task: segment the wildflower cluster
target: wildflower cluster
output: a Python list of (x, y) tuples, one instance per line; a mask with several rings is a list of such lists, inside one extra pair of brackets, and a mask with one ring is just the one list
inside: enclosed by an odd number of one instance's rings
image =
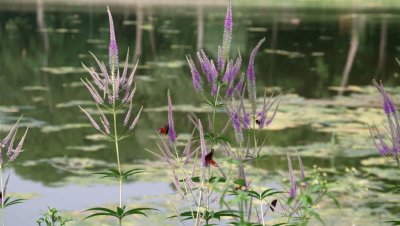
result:
[[(386, 121), (388, 125), (386, 128), (387, 131), (383, 134), (375, 127), (373, 128), (369, 127), (371, 135), (373, 139), (375, 145), (379, 152), (383, 156), (388, 156), (394, 159), (397, 163), (400, 168), (399, 156), (400, 150), (400, 129), (399, 114), (395, 105), (392, 99), (387, 92), (386, 92), (382, 83), (378, 83), (373, 79), (373, 83), (380, 93), (382, 97), (383, 101), (383, 109), (387, 119)], [(389, 140), (389, 143), (386, 141)]]
[[(192, 220), (193, 225), (209, 225), (212, 220), (219, 220), (223, 216), (228, 216), (235, 219), (232, 225), (265, 225), (266, 206), (274, 212), (277, 205), (282, 205), (281, 199), (286, 195), (292, 199), (297, 197), (297, 184), (289, 156), (288, 161), (291, 186), (287, 193), (268, 188), (247, 180), (247, 166), (255, 160), (257, 175), (260, 176), (259, 160), (264, 157), (260, 153), (265, 140), (260, 144), (258, 137), (259, 131), (270, 125), (277, 114), (281, 98), (272, 96), (268, 98), (265, 91), (261, 107), (257, 100), (257, 91), (255, 70), (254, 65), (256, 56), (265, 39), (261, 39), (253, 49), (250, 55), (246, 72), (241, 72), (242, 60), (240, 53), (234, 62), (230, 57), (233, 24), (231, 3), (229, 0), (225, 18), (222, 45), (218, 46), (218, 55), (216, 61), (210, 58), (203, 49), (196, 53), (197, 65), (190, 55), (186, 56), (192, 79), (194, 90), (205, 98), (205, 102), (212, 107), (212, 116), (208, 115), (208, 127), (203, 127), (204, 123), (194, 113), (189, 113), (188, 118), (194, 126), (192, 133), (183, 150), (180, 150), (176, 143), (176, 134), (173, 121), (173, 108), (169, 90), (168, 94), (168, 124), (157, 131), (160, 136), (159, 148), (161, 155), (149, 150), (148, 151), (164, 160), (170, 168), (173, 185), (180, 196), (187, 200), (190, 211), (181, 211), (174, 205), (176, 215), (172, 216), (182, 220)], [(218, 133), (215, 123), (216, 110), (220, 108), (225, 109), (227, 123)], [(224, 166), (229, 166), (217, 158), (223, 153), (232, 160), (237, 168), (237, 174), (230, 170), (228, 175), (223, 171)], [(224, 136), (231, 125), (235, 133), (237, 143), (235, 144)], [(303, 179), (305, 175), (300, 156), (298, 157)], [(232, 200), (226, 201), (225, 198), (228, 194), (234, 196)], [(196, 156), (200, 153), (200, 162), (191, 156)], [(218, 200), (221, 208), (216, 210), (215, 205)], [(168, 135), (169, 143), (167, 143), (162, 135)], [(251, 109), (245, 105), (250, 102)], [(198, 134), (197, 138), (193, 137), (194, 133)], [(252, 201), (258, 199), (258, 203)]]
[[(211, 96), (217, 99), (221, 92), (221, 87), (226, 87), (226, 97), (232, 97), (235, 90), (241, 92), (243, 85), (244, 77), (243, 73), (239, 79), (239, 77), (242, 61), (241, 55), (239, 51), (236, 61), (229, 59), (232, 37), (232, 27), (233, 29), (231, 2), (229, 1), (226, 14), (222, 46), (218, 46), (218, 56), (215, 64), (213, 59), (210, 59), (203, 49), (196, 53), (198, 62), (200, 66), (202, 74), (205, 79), (202, 79), (201, 74), (197, 68), (191, 56), (190, 55), (186, 56), (192, 76), (193, 86), (196, 91), (201, 93), (204, 95), (206, 92), (204, 88), (205, 84), (209, 87)], [(206, 83), (202, 81), (205, 80)]]
[[(22, 119), (22, 115), (15, 124), (11, 128), (6, 137), (1, 140), (0, 145), (0, 187), (1, 189), (0, 194), (0, 198), (1, 206), (0, 206), (2, 213), (2, 226), (6, 225), (5, 224), (5, 208), (9, 206), (21, 203), (24, 199), (15, 199), (7, 195), (6, 191), (10, 175), (9, 173), (6, 180), (3, 184), (3, 171), (6, 166), (14, 161), (21, 154), (23, 150), (22, 150), (25, 139), (28, 132), (29, 128), (26, 129), (22, 137), (16, 146), (15, 141), (17, 134), (19, 126), (20, 120)], [(3, 156), (8, 157), (8, 162), (3, 161)], [(8, 151), (4, 154), (3, 149)]]
[[(108, 216), (116, 218), (121, 226), (124, 217), (135, 214), (146, 215), (143, 211), (155, 209), (149, 208), (139, 208), (127, 209), (122, 202), (122, 181), (133, 175), (144, 172), (142, 169), (132, 169), (123, 171), (121, 166), (120, 157), (119, 142), (128, 137), (138, 122), (143, 106), (139, 110), (135, 117), (132, 120), (133, 108), (133, 98), (135, 94), (136, 88), (134, 84), (134, 77), (137, 66), (137, 62), (128, 76), (128, 59), (129, 51), (128, 51), (122, 72), (120, 72), (118, 61), (118, 48), (115, 36), (113, 19), (109, 9), (108, 11), (110, 33), (109, 54), (109, 67), (108, 71), (104, 62), (100, 62), (96, 56), (92, 54), (99, 68), (99, 72), (82, 64), (83, 66), (91, 76), (92, 82), (88, 79), (82, 80), (95, 102), (97, 107), (97, 112), (100, 116), (97, 122), (87, 110), (79, 107), (89, 120), (94, 128), (99, 131), (110, 141), (114, 143), (117, 163), (118, 168), (95, 173), (105, 178), (113, 178), (119, 181), (119, 204), (116, 210), (100, 207), (90, 208), (85, 211), (95, 212), (84, 219), (100, 216)], [(118, 131), (119, 125), (117, 115), (120, 111), (126, 112), (123, 123), (123, 131)], [(105, 113), (110, 113), (112, 116), (110, 120)]]

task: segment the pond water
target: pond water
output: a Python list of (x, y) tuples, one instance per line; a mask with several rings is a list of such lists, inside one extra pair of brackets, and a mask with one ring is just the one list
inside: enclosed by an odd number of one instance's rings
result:
[[(311, 170), (313, 166), (332, 169), (340, 178), (333, 179), (347, 185), (337, 188), (344, 205), (342, 211), (358, 209), (356, 216), (344, 213), (339, 221), (332, 217), (333, 208), (322, 214), (328, 225), (349, 225), (354, 222), (360, 225), (375, 225), (400, 210), (396, 203), (399, 195), (385, 196), (383, 182), (399, 180), (399, 175), (388, 162), (378, 158), (368, 134), (367, 123), (380, 123), (383, 119), (382, 112), (378, 109), (380, 98), (370, 85), (373, 78), (382, 79), (387, 87), (398, 85), (400, 68), (394, 60), (400, 55), (400, 13), (394, 9), (374, 11), (347, 11), (312, 9), (275, 9), (263, 7), (234, 7), (234, 49), (238, 46), (243, 57), (247, 62), (250, 49), (264, 36), (267, 40), (256, 59), (256, 73), (260, 94), (266, 86), (284, 95), (278, 116), (271, 128), (262, 133), (269, 136), (265, 153), (271, 156), (260, 164), (265, 171), (282, 181), (287, 169), (285, 154), (289, 147), (295, 146), (302, 153), (306, 167)], [(98, 205), (113, 203), (117, 196), (116, 185), (88, 176), (93, 170), (112, 166), (115, 162), (115, 155), (111, 145), (96, 140), (97, 135), (76, 105), (93, 108), (90, 97), (79, 80), (87, 76), (80, 64), (95, 65), (89, 51), (106, 61), (108, 48), (108, 20), (105, 6), (55, 6), (39, 3), (26, 7), (11, 4), (0, 8), (0, 120), (2, 129), (6, 129), (23, 113), (22, 125), (31, 127), (25, 146), (25, 151), (11, 168), (10, 191), (29, 199), (24, 203), (7, 209), (9, 225), (36, 226), (34, 220), (49, 206), (70, 212), (73, 217), (82, 218), (78, 211)], [(205, 121), (208, 110), (192, 89), (190, 73), (185, 61), (185, 54), (195, 55), (196, 49), (203, 48), (215, 58), (216, 48), (222, 38), (224, 7), (111, 7), (121, 56), (125, 56), (128, 47), (132, 63), (139, 59), (139, 69), (136, 75), (137, 93), (134, 99), (138, 106), (143, 104), (145, 108), (133, 136), (121, 143), (123, 165), (140, 165), (149, 170), (148, 174), (126, 184), (124, 198), (142, 203), (157, 203), (170, 213), (156, 215), (162, 219), (171, 213), (162, 197), (173, 192), (166, 177), (162, 173), (162, 164), (144, 149), (157, 150), (155, 130), (167, 122), (166, 111), (166, 91), (170, 88), (177, 113), (175, 117), (178, 136), (184, 137), (193, 129), (185, 114), (195, 111)], [(224, 127), (225, 114), (218, 113), (221, 123), (216, 126)], [(365, 188), (373, 189), (377, 195), (373, 199), (369, 190)], [(350, 197), (353, 191), (362, 197)], [(77, 225), (87, 224), (78, 221)]]

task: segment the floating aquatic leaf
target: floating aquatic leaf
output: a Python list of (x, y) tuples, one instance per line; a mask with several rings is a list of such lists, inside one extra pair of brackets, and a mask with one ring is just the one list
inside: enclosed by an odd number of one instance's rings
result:
[(48, 91), (49, 89), (48, 87), (40, 86), (24, 86), (22, 89), (25, 91)]
[(56, 107), (59, 108), (67, 108), (71, 107), (76, 108), (76, 106), (91, 106), (96, 105), (91, 101), (75, 100), (71, 100), (73, 101), (63, 102), (65, 103), (60, 103), (56, 104)]
[(68, 74), (72, 74), (81, 73), (85, 72), (85, 69), (81, 67), (74, 67), (67, 66), (63, 67), (42, 67), (41, 70), (48, 73), (57, 75)]
[(70, 124), (56, 125), (47, 125), (42, 127), (41, 130), (44, 133), (58, 132), (64, 130), (73, 129), (77, 129), (90, 127), (92, 126), (88, 123), (68, 123)]
[(185, 66), (187, 62), (179, 60), (174, 60), (176, 61), (164, 62), (146, 62), (151, 66), (162, 68), (181, 68)]
[(105, 149), (107, 146), (103, 144), (100, 144), (96, 145), (80, 146), (67, 146), (66, 149), (71, 150), (78, 150), (90, 152), (99, 151), (97, 150)]
[(248, 27), (248, 31), (251, 32), (267, 32), (268, 30), (267, 28), (263, 27)]

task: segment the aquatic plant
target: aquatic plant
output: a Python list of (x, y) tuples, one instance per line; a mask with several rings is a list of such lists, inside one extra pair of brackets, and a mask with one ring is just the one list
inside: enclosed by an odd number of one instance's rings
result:
[(59, 214), (59, 210), (55, 208), (52, 208), (48, 207), (48, 211), (41, 216), (36, 222), (38, 225), (39, 226), (65, 226), (67, 223), (68, 222), (72, 221), (72, 218), (65, 217)]
[[(247, 67), (247, 73), (240, 73), (242, 58), (239, 51), (235, 63), (230, 58), (233, 24), (231, 2), (229, 0), (225, 19), (222, 46), (218, 46), (218, 55), (215, 61), (208, 56), (204, 50), (197, 51), (198, 66), (190, 55), (186, 56), (192, 79), (194, 90), (204, 98), (204, 102), (212, 108), (211, 114), (207, 115), (208, 119), (208, 126), (204, 126), (204, 122), (196, 114), (190, 113), (188, 117), (194, 127), (190, 137), (182, 151), (175, 143), (176, 135), (174, 130), (170, 135), (168, 129), (159, 129), (160, 142), (158, 146), (162, 154), (147, 150), (162, 159), (168, 164), (173, 185), (178, 194), (187, 201), (182, 209), (173, 204), (175, 215), (168, 218), (177, 218), (180, 222), (191, 220), (193, 225), (212, 225), (221, 221), (223, 217), (229, 217), (231, 221), (223, 223), (233, 225), (266, 225), (266, 215), (270, 214), (267, 219), (282, 217), (276, 225), (305, 225), (313, 218), (321, 219), (315, 210), (315, 206), (326, 196), (333, 196), (328, 190), (328, 182), (318, 173), (314, 173), (307, 177), (299, 154), (296, 151), (301, 173), (301, 180), (297, 180), (293, 170), (291, 159), (288, 153), (288, 161), (290, 188), (275, 189), (267, 187), (253, 179), (249, 179), (248, 166), (252, 165), (257, 170), (257, 178), (261, 178), (260, 166), (259, 161), (267, 156), (260, 154), (267, 138), (259, 141), (259, 132), (271, 124), (277, 114), (281, 99), (281, 95), (268, 97), (265, 89), (262, 101), (257, 100), (257, 88), (255, 70), (255, 61), (257, 53), (266, 38), (262, 38), (255, 46), (250, 55)], [(174, 128), (173, 121), (173, 108), (169, 90), (168, 92), (168, 128)], [(216, 112), (225, 112), (226, 122), (224, 128), (216, 128)], [(235, 141), (230, 140), (224, 133), (232, 127), (235, 134)], [(221, 154), (225, 154), (227, 160), (217, 159)], [(169, 145), (165, 140), (164, 135), (169, 135)], [(246, 103), (250, 103), (251, 109), (247, 110)]]
[[(97, 106), (97, 114), (99, 114), (99, 119), (97, 122), (89, 111), (79, 106), (81, 110), (87, 117), (95, 129), (102, 133), (106, 140), (114, 143), (117, 165), (117, 169), (109, 169), (105, 171), (94, 173), (105, 178), (113, 178), (117, 180), (119, 184), (119, 204), (116, 210), (98, 207), (88, 209), (85, 211), (96, 211), (84, 219), (99, 216), (109, 216), (117, 218), (120, 226), (124, 217), (135, 214), (146, 215), (143, 211), (153, 209), (151, 208), (142, 208), (126, 209), (122, 202), (122, 184), (124, 180), (133, 175), (144, 172), (142, 169), (131, 169), (124, 172), (121, 167), (119, 142), (129, 137), (137, 123), (143, 108), (142, 105), (135, 116), (132, 120), (133, 110), (133, 99), (136, 89), (134, 82), (134, 77), (138, 62), (128, 76), (128, 60), (129, 50), (121, 73), (118, 64), (118, 48), (115, 35), (113, 19), (110, 10), (107, 8), (110, 32), (109, 53), (109, 71), (104, 63), (99, 60), (95, 55), (91, 53), (99, 68), (99, 72), (83, 64), (83, 66), (91, 76), (93, 83), (87, 79), (81, 80), (88, 90)], [(117, 116), (121, 112), (125, 113), (124, 122), (120, 123)], [(122, 124), (123, 130), (118, 131), (120, 124)], [(111, 119), (108, 118), (107, 113), (111, 113)]]
[[(395, 160), (399, 169), (400, 169), (400, 161), (399, 157), (400, 151), (400, 129), (399, 114), (396, 106), (394, 102), (383, 86), (382, 82), (377, 82), (373, 79), (373, 84), (378, 90), (382, 98), (383, 103), (382, 106), (384, 113), (386, 117), (386, 123), (385, 127), (386, 131), (383, 133), (380, 132), (376, 125), (372, 129), (369, 125), (369, 130), (374, 144), (378, 151), (381, 156), (385, 157), (389, 157)], [(400, 225), (400, 220), (391, 220), (383, 222), (393, 225)], [(400, 190), (400, 184), (391, 185), (391, 191)]]
[[(390, 157), (394, 159), (397, 163), (397, 165), (400, 169), (400, 162), (399, 158), (400, 150), (400, 129), (399, 114), (395, 105), (391, 97), (385, 90), (382, 82), (378, 83), (373, 79), (373, 83), (380, 93), (382, 97), (383, 103), (383, 110), (386, 117), (386, 121), (387, 125), (385, 133), (381, 133), (376, 126), (373, 128), (369, 127), (370, 133), (375, 145), (381, 156)], [(386, 141), (389, 140), (389, 143)]]
[[(0, 145), (0, 189), (1, 187), (0, 196), (2, 216), (2, 226), (6, 225), (5, 224), (5, 208), (9, 207), (9, 206), (21, 203), (25, 199), (21, 199), (10, 197), (12, 196), (7, 196), (7, 187), (10, 177), (9, 173), (7, 177), (4, 184), (3, 175), (3, 170), (9, 165), (13, 163), (16, 159), (23, 151), (23, 146), (26, 136), (28, 132), (29, 128), (26, 129), (22, 137), (17, 145), (15, 145), (15, 141), (19, 126), (19, 123), (22, 118), (22, 115), (17, 121), (11, 128), (7, 135), (1, 140)], [(9, 159), (6, 161), (7, 157)]]
[[(255, 162), (257, 177), (261, 177), (259, 162), (266, 155), (261, 155), (261, 149), (266, 139), (260, 142), (258, 137), (260, 131), (271, 124), (277, 114), (281, 97), (268, 96), (265, 90), (261, 106), (257, 100), (257, 93), (256, 78), (254, 66), (256, 55), (265, 39), (261, 39), (255, 46), (251, 52), (247, 69), (247, 77), (243, 72), (239, 78), (241, 68), (242, 58), (239, 52), (235, 63), (230, 58), (230, 53), (233, 27), (231, 1), (228, 2), (224, 26), (222, 46), (218, 46), (218, 54), (216, 62), (208, 56), (204, 50), (197, 51), (198, 67), (190, 55), (186, 56), (192, 79), (194, 90), (204, 98), (204, 102), (212, 108), (211, 115), (208, 115), (208, 126), (204, 127), (204, 122), (191, 112), (188, 117), (194, 127), (190, 137), (182, 151), (176, 144), (176, 134), (173, 123), (173, 108), (169, 90), (168, 94), (168, 125), (159, 129), (158, 133), (160, 140), (158, 144), (161, 154), (148, 150), (166, 162), (170, 169), (172, 182), (179, 196), (187, 200), (187, 206), (181, 211), (174, 204), (175, 215), (170, 217), (184, 221), (191, 220), (193, 225), (211, 225), (225, 217), (233, 218), (229, 224), (236, 225), (266, 225), (265, 218), (268, 209), (274, 214), (276, 205), (285, 206), (286, 218), (283, 222), (275, 225), (295, 223), (294, 218), (310, 219), (310, 215), (319, 216), (313, 211), (313, 203), (317, 203), (326, 193), (322, 191), (325, 187), (318, 189), (314, 186), (312, 192), (320, 192), (316, 197), (307, 190), (303, 189), (299, 192), (289, 155), (288, 159), (291, 187), (288, 192), (280, 191), (273, 188), (267, 188), (253, 181), (248, 181), (247, 166)], [(219, 130), (216, 126), (216, 113), (220, 110), (225, 110), (226, 122), (225, 126)], [(214, 158), (214, 153), (223, 153), (230, 159), (226, 165)], [(236, 143), (223, 135), (232, 126), (235, 133)], [(298, 157), (302, 173), (302, 181), (306, 179), (300, 156)], [(247, 112), (245, 104), (248, 99), (251, 105), (251, 110)], [(223, 166), (228, 166), (229, 170), (228, 175), (224, 171)], [(169, 136), (169, 143), (165, 142), (164, 134)], [(232, 167), (236, 167), (238, 174), (234, 173)], [(304, 197), (311, 201), (304, 203)], [(196, 132), (198, 137), (193, 137)], [(284, 202), (285, 198), (289, 203)]]
[(284, 207), (286, 210), (285, 214), (287, 218), (287, 225), (308, 225), (311, 219), (315, 218), (323, 224), (325, 224), (317, 211), (316, 212), (316, 207), (325, 197), (329, 197), (338, 208), (340, 204), (336, 198), (334, 193), (328, 189), (333, 185), (326, 179), (326, 172), (322, 171), (315, 166), (313, 170), (306, 175), (300, 154), (295, 150), (301, 175), (300, 180), (298, 181), (293, 171), (292, 164), (291, 155), (287, 153), (290, 186), (288, 194), (289, 198), (286, 206)]

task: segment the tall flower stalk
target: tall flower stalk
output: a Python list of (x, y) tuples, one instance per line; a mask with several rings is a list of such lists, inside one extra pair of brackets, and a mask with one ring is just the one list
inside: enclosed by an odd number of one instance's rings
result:
[[(11, 128), (7, 135), (1, 140), (0, 145), (0, 186), (1, 190), (0, 195), (1, 209), (2, 221), (2, 226), (5, 226), (5, 209), (6, 207), (20, 203), (24, 200), (22, 199), (14, 199), (10, 196), (7, 196), (6, 191), (10, 175), (9, 174), (4, 184), (3, 173), (5, 167), (11, 164), (15, 161), (17, 157), (21, 154), (23, 150), (23, 146), (26, 136), (28, 132), (29, 128), (26, 129), (23, 135), (18, 144), (15, 144), (15, 141), (18, 130), (20, 120), (22, 119), (22, 115), (15, 124)], [(9, 159), (6, 161), (7, 157)]]
[[(204, 138), (209, 142), (212, 150), (214, 150), (215, 145), (222, 146), (238, 163), (238, 174), (237, 185), (244, 191), (248, 190), (249, 182), (246, 181), (245, 162), (250, 158), (255, 159), (257, 167), (257, 175), (260, 176), (258, 162), (260, 158), (260, 150), (257, 135), (259, 130), (269, 125), (275, 117), (280, 103), (280, 98), (267, 98), (265, 92), (263, 104), (257, 109), (257, 92), (255, 70), (254, 66), (256, 54), (265, 40), (265, 38), (261, 39), (252, 51), (248, 62), (247, 75), (243, 71), (241, 74), (242, 57), (239, 51), (238, 56), (235, 61), (230, 58), (233, 26), (233, 18), (231, 2), (228, 0), (227, 9), (224, 24), (224, 29), (222, 41), (222, 45), (218, 47), (218, 55), (216, 60), (210, 59), (203, 49), (196, 53), (199, 67), (197, 67), (191, 56), (187, 56), (188, 63), (192, 76), (193, 86), (196, 92), (201, 94), (204, 98), (206, 103), (212, 107), (211, 119), (209, 123), (209, 131), (203, 129), (200, 122), (193, 120), (192, 121), (203, 134), (203, 141), (200, 133), (200, 144), (201, 150), (207, 150)], [(230, 143), (222, 142), (224, 139), (223, 134), (227, 129), (226, 125), (222, 132), (217, 134), (216, 121), (216, 113), (219, 108), (225, 108), (234, 131), (238, 147), (232, 153)], [(240, 221), (245, 222), (245, 218), (246, 212), (250, 220), (252, 204), (242, 200), (239, 204)], [(247, 96), (252, 106), (251, 111), (246, 111), (245, 104), (244, 105), (246, 90), (242, 88), (247, 84)], [(207, 175), (200, 177), (208, 181)], [(261, 213), (262, 223), (264, 224), (263, 216)], [(253, 151), (249, 151), (253, 145)], [(201, 151), (203, 157), (205, 151)], [(263, 209), (262, 202), (261, 203), (261, 210)], [(209, 210), (207, 204), (206, 211)], [(245, 207), (250, 209), (245, 210)], [(261, 187), (259, 187), (261, 193)]]
[[(136, 87), (134, 83), (134, 77), (137, 66), (137, 62), (128, 76), (128, 60), (129, 50), (127, 54), (122, 72), (120, 70), (118, 64), (118, 47), (115, 35), (113, 19), (110, 10), (107, 10), (109, 21), (110, 34), (109, 51), (109, 69), (107, 70), (105, 63), (98, 60), (96, 56), (92, 54), (99, 68), (99, 72), (84, 65), (83, 66), (91, 76), (92, 82), (88, 79), (82, 80), (83, 83), (88, 90), (96, 104), (97, 108), (98, 120), (96, 120), (88, 110), (79, 107), (89, 120), (94, 128), (103, 134), (106, 139), (114, 143), (116, 160), (117, 164), (117, 169), (110, 169), (106, 171), (95, 173), (107, 178), (114, 178), (118, 180), (118, 206), (115, 214), (111, 214), (113, 210), (109, 210), (105, 211), (105, 208), (92, 208), (87, 211), (97, 211), (97, 212), (85, 218), (103, 215), (112, 216), (118, 218), (119, 225), (122, 225), (122, 219), (126, 216), (134, 214), (143, 214), (140, 212), (151, 208), (143, 208), (126, 210), (122, 200), (123, 194), (122, 188), (123, 180), (132, 175), (143, 172), (141, 169), (134, 169), (123, 171), (121, 166), (119, 142), (124, 139), (130, 136), (139, 119), (143, 106), (138, 111), (133, 119), (133, 98), (136, 91)], [(122, 111), (126, 113), (123, 122), (118, 121), (118, 114)], [(111, 117), (106, 115), (111, 113)], [(119, 129), (122, 124), (122, 130)]]
[[(375, 145), (379, 152), (381, 156), (388, 156), (392, 158), (396, 161), (398, 167), (400, 168), (400, 161), (399, 157), (400, 151), (400, 129), (399, 114), (395, 105), (392, 99), (385, 89), (382, 83), (378, 83), (373, 79), (373, 83), (380, 93), (382, 97), (383, 103), (382, 107), (387, 120), (386, 121), (388, 126), (386, 128), (386, 132), (382, 134), (376, 127), (374, 128), (369, 127), (371, 136), (373, 140)], [(389, 140), (389, 143), (386, 141)]]

